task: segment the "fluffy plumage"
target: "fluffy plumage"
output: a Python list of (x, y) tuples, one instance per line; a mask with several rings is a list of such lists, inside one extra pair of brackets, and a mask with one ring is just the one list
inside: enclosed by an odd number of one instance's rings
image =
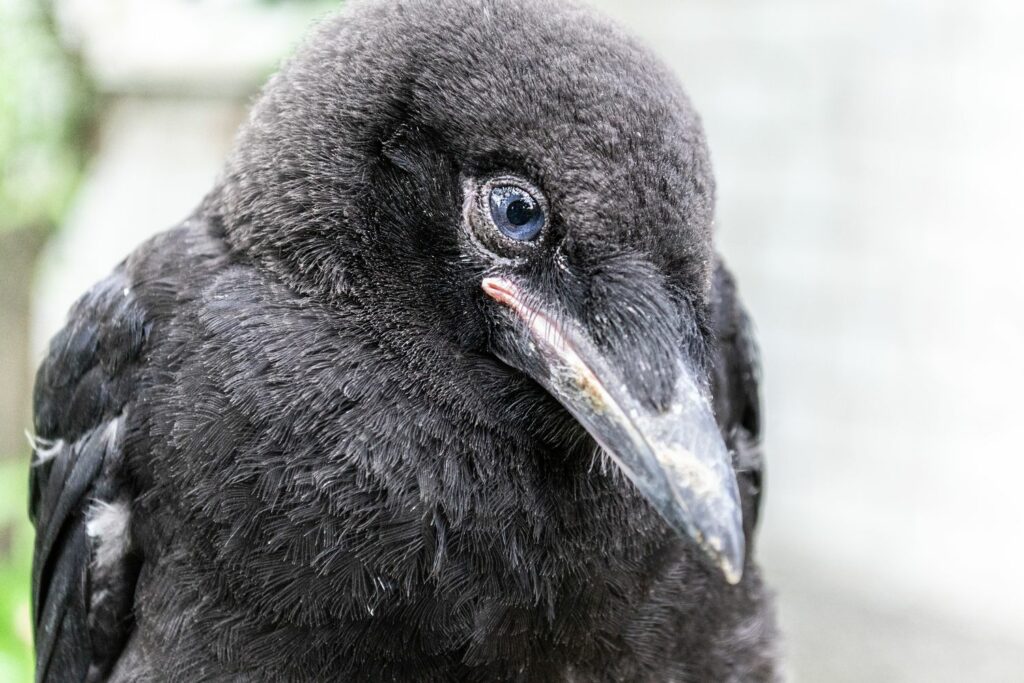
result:
[[(773, 617), (751, 551), (761, 487), (756, 356), (746, 316), (712, 245), (713, 182), (700, 122), (672, 76), (634, 40), (577, 5), (526, 0), (383, 0), (357, 4), (323, 25), (263, 91), (219, 182), (188, 221), (140, 247), (77, 304), (39, 371), (36, 390), (37, 461), (33, 468), (31, 509), (38, 534), (33, 580), (39, 681), (451, 681), (773, 681)], [(480, 289), (481, 278), (503, 267), (559, 298), (558, 315), (588, 328), (597, 348), (636, 385), (640, 404), (657, 412), (673, 402), (673, 358), (684, 357), (710, 391), (721, 432), (734, 456), (747, 545), (744, 579), (731, 587), (659, 515), (565, 408), (534, 380), (526, 346)], [(474, 248), (466, 234), (466, 179), (513, 171), (542, 188), (550, 205), (547, 241), (527, 259), (495, 259)]]

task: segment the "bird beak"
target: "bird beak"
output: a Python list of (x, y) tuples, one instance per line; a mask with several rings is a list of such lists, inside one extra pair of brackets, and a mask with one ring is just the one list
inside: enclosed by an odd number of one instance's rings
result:
[(598, 351), (584, 330), (572, 321), (561, 321), (527, 298), (516, 284), (507, 278), (489, 277), (482, 280), (482, 288), (489, 297), (511, 310), (526, 328), (539, 361), (538, 371), (529, 373), (569, 411), (676, 532), (695, 541), (731, 585), (740, 582), (746, 553), (737, 483), (728, 450), (722, 438), (708, 400), (680, 353), (675, 396), (668, 410), (658, 413), (640, 403), (626, 378)]

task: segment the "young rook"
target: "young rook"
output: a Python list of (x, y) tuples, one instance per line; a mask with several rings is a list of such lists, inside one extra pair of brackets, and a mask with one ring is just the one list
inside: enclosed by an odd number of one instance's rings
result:
[(761, 488), (757, 363), (749, 323), (713, 246), (714, 183), (700, 121), (672, 74), (633, 38), (575, 3), (534, 0), (358, 0), (323, 25), (264, 88), (218, 182), (187, 221), (141, 246), (76, 304), (38, 373), (31, 511), (38, 535), (32, 580), (39, 681), (636, 681), (751, 682), (776, 680), (774, 617), (751, 552)]

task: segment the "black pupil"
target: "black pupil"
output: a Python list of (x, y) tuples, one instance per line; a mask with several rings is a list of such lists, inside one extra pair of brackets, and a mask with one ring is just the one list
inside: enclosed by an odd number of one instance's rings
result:
[(533, 220), (536, 214), (536, 207), (531, 203), (524, 199), (516, 199), (508, 204), (506, 211), (506, 217), (511, 224), (518, 227), (524, 225)]

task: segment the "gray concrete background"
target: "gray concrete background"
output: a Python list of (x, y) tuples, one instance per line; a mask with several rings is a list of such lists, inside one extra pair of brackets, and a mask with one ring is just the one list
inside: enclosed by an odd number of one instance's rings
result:
[[(677, 71), (705, 119), (719, 179), (719, 241), (757, 321), (764, 353), (769, 487), (759, 551), (778, 596), (794, 681), (1024, 681), (1024, 591), (1018, 583), (1024, 547), (1019, 499), (1024, 473), (1020, 386), (1024, 376), (1024, 278), (1018, 265), (1024, 247), (1020, 165), (1024, 159), (1024, 3), (992, 0), (595, 0), (646, 39)], [(35, 335), (41, 341), (56, 328), (69, 301), (146, 235), (169, 226), (186, 214), (213, 180), (245, 105), (227, 84), (258, 81), (262, 62), (285, 51), (308, 19), (260, 14), (252, 26), (266, 49), (235, 54), (218, 39), (217, 20), (233, 38), (246, 35), (240, 3), (107, 0), (103, 22), (88, 22), (84, 0), (66, 0), (67, 20), (112, 98), (90, 175), (60, 240), (51, 245), (40, 278)], [(110, 27), (148, 20), (170, 29), (166, 44), (120, 41)], [(177, 58), (172, 45), (184, 42), (190, 55)]]

